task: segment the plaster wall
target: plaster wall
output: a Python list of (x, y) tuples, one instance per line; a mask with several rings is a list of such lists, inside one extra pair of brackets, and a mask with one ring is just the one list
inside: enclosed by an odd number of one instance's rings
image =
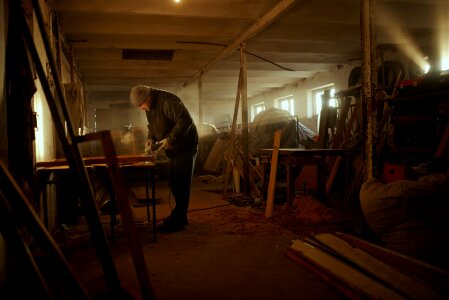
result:
[(248, 101), (249, 110), (251, 111), (251, 106), (262, 102), (265, 104), (266, 109), (274, 107), (276, 99), (292, 95), (294, 99), (294, 113), (300, 118), (311, 118), (316, 113), (313, 111), (312, 94), (312, 90), (318, 88), (325, 86), (329, 84), (333, 84), (336, 92), (347, 89), (348, 85), (347, 82), (349, 74), (355, 65), (356, 64), (349, 64), (347, 65), (342, 65), (334, 69), (333, 71), (325, 73), (319, 73), (309, 79), (299, 79), (296, 83), (250, 98)]

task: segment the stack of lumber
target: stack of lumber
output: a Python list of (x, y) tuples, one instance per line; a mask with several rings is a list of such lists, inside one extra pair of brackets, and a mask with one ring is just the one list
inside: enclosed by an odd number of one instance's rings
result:
[(353, 236), (341, 233), (334, 234), (322, 234), (316, 235), (303, 241), (293, 240), (291, 245), (286, 251), (287, 256), (297, 263), (315, 273), (323, 280), (335, 287), (347, 297), (353, 299), (447, 299), (449, 292), (449, 272), (413, 258), (364, 241)]

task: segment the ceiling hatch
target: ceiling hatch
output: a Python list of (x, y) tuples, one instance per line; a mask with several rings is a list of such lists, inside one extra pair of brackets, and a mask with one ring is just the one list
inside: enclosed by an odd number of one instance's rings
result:
[(122, 59), (125, 60), (158, 60), (171, 61), (173, 57), (174, 51), (175, 50), (164, 50), (142, 49), (122, 49)]

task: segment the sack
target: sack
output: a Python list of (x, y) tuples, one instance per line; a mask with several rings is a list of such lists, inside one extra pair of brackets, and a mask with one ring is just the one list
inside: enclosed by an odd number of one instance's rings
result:
[(360, 192), (360, 204), (364, 215), (372, 231), (381, 238), (388, 248), (407, 253), (417, 255), (430, 251), (441, 244), (448, 244), (449, 238), (449, 177), (444, 174), (431, 174), (422, 177), (415, 181), (411, 180), (399, 180), (388, 183), (384, 183), (374, 178), (363, 183)]

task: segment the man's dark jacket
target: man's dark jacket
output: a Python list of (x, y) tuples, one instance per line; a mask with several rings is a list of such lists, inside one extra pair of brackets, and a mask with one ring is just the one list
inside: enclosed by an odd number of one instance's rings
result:
[(166, 91), (151, 88), (150, 92), (151, 100), (149, 109), (146, 113), (148, 124), (148, 139), (154, 142), (162, 140), (167, 137), (171, 147), (165, 151), (169, 158), (173, 158), (180, 153), (197, 147), (198, 143), (198, 133), (195, 125), (188, 111), (180, 99), (175, 95)]

